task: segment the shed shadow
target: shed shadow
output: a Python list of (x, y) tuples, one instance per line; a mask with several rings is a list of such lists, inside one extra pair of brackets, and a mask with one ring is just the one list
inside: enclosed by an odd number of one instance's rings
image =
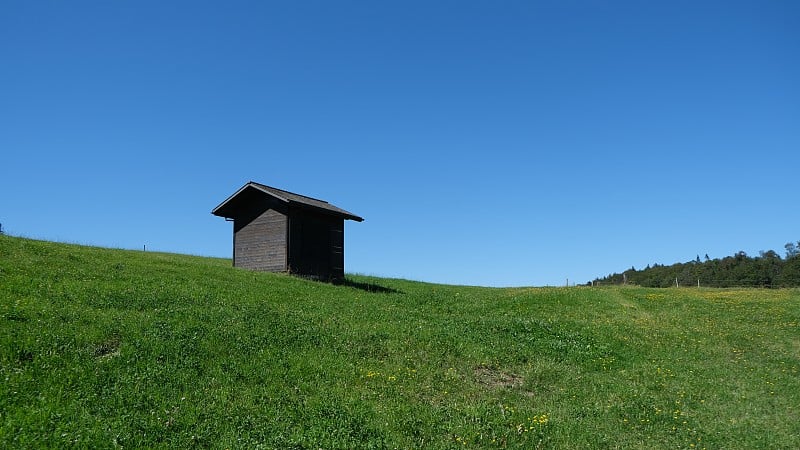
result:
[(344, 286), (361, 290), (366, 292), (387, 294), (394, 293), (401, 293), (403, 292), (396, 289), (383, 286), (373, 283), (356, 281), (345, 278), (333, 281), (334, 285)]

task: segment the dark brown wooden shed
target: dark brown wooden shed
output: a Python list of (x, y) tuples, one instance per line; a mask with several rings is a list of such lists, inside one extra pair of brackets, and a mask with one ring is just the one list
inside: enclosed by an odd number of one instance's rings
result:
[(293, 273), (323, 279), (340, 279), (344, 277), (344, 220), (364, 221), (360, 217), (321, 200), (293, 193), (250, 181), (213, 210), (213, 214), (233, 222), (233, 266), (252, 270)]

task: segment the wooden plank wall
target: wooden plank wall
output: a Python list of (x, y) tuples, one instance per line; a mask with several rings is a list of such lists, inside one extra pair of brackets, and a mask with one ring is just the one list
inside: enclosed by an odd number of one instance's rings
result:
[(287, 271), (287, 231), (288, 221), (286, 215), (273, 209), (267, 209), (249, 222), (244, 219), (236, 219), (234, 225), (234, 266), (251, 270), (272, 271)]
[(296, 210), (290, 212), (290, 220), (289, 269), (294, 273), (308, 275), (324, 279), (339, 278), (343, 277), (343, 219), (323, 214), (316, 214)]
[(330, 278), (340, 279), (344, 277), (344, 219), (340, 219), (335, 223), (333, 223), (330, 229), (331, 238), (330, 257)]

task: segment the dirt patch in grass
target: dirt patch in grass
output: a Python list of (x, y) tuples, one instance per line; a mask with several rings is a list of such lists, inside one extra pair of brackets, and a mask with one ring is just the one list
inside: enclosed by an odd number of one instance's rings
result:
[(479, 383), (491, 389), (515, 388), (519, 388), (524, 384), (524, 380), (520, 375), (505, 371), (493, 366), (479, 365), (474, 370), (474, 375)]
[(114, 335), (110, 337), (95, 347), (94, 352), (94, 356), (98, 358), (108, 358), (120, 355), (119, 354), (120, 340), (119, 336)]

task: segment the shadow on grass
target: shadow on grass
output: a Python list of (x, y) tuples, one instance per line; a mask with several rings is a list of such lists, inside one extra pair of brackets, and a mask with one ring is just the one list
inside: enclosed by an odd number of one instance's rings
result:
[(387, 294), (392, 293), (402, 293), (401, 291), (391, 288), (383, 286), (373, 283), (356, 281), (345, 278), (346, 279), (337, 280), (332, 283), (335, 285), (344, 286), (353, 288), (361, 290), (372, 293), (383, 293)]
[(370, 282), (361, 282), (346, 278), (340, 279), (332, 279), (306, 275), (296, 274), (290, 274), (296, 278), (316, 282), (330, 284), (337, 286), (343, 286), (361, 290), (366, 292), (387, 294), (392, 293), (404, 293), (401, 291), (396, 289), (383, 286)]

